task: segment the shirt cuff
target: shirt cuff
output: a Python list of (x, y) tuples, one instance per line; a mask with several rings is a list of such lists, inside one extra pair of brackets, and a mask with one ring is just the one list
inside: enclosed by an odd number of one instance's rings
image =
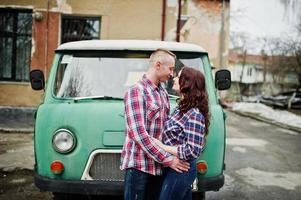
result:
[(170, 166), (171, 165), (173, 160), (173, 156), (170, 154), (164, 159), (162, 164), (165, 166)]

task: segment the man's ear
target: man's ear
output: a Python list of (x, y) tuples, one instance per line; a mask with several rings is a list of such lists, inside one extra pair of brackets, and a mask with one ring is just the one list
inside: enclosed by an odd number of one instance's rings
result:
[(159, 70), (160, 69), (161, 63), (160, 61), (156, 61), (155, 64), (156, 69)]

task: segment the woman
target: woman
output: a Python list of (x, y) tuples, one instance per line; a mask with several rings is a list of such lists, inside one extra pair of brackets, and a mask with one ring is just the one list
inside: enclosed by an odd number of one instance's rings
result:
[(191, 186), (196, 177), (196, 160), (201, 153), (204, 146), (205, 138), (208, 132), (209, 120), (209, 116), (208, 99), (205, 84), (205, 77), (201, 72), (195, 69), (187, 67), (184, 67), (179, 73), (179, 79), (177, 76), (174, 80), (173, 90), (179, 91), (180, 97), (178, 101), (178, 105), (174, 112), (166, 122), (163, 137), (163, 144), (158, 140), (154, 139), (159, 146), (168, 152), (190, 163), (190, 168), (188, 172), (180, 173), (170, 168), (166, 168), (164, 172), (164, 179), (160, 196), (160, 200), (187, 200), (192, 199)]

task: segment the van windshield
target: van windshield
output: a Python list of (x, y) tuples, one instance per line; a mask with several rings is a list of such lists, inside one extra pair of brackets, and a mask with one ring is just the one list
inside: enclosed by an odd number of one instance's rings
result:
[[(149, 53), (144, 52), (110, 53), (99, 52), (81, 53), (74, 53), (62, 54), (58, 65), (54, 87), (54, 93), (56, 97), (61, 98), (75, 99), (77, 98), (102, 97), (102, 96), (118, 98), (123, 98), (125, 92), (129, 87), (137, 82), (143, 75), (147, 71), (149, 62)], [(182, 53), (177, 56), (181, 64), (182, 63), (187, 66), (193, 67), (203, 71), (203, 64), (200, 53), (196, 54), (192, 53), (186, 55)], [(164, 85), (169, 94), (175, 95), (175, 93), (172, 89), (172, 80), (168, 80)]]

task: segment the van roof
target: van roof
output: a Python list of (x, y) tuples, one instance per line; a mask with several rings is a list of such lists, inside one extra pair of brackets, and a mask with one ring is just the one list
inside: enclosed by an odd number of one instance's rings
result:
[(169, 42), (165, 41), (143, 40), (83, 40), (85, 41), (80, 41), (65, 43), (59, 46), (57, 50), (113, 50), (138, 50), (153, 51), (159, 48), (162, 48), (167, 49), (171, 51), (188, 52), (202, 52), (206, 53), (206, 51), (201, 47), (197, 45), (188, 43)]

